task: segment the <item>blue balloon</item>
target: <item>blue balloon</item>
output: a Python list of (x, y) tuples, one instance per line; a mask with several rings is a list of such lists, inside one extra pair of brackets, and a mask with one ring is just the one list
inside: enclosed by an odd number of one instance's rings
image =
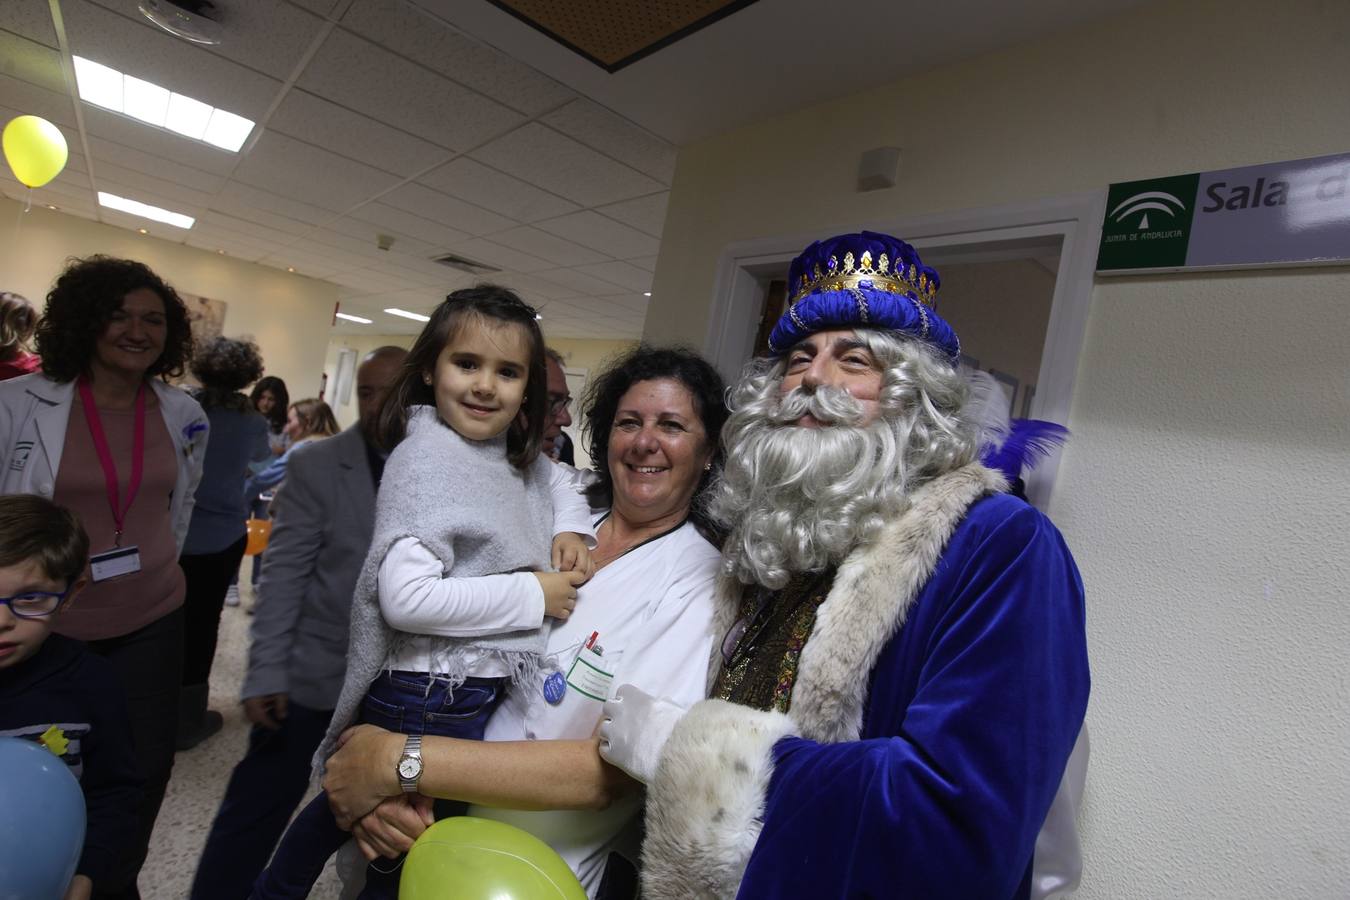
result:
[(86, 817), (84, 797), (79, 783), (64, 762), (42, 745), (18, 738), (0, 738), (0, 836), (0, 900), (60, 900), (73, 877), (83, 847)]

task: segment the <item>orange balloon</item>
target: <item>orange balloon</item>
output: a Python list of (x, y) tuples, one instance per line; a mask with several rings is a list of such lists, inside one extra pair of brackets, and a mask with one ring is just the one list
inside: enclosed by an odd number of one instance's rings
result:
[(245, 555), (252, 556), (262, 553), (266, 549), (272, 527), (271, 519), (263, 519), (251, 518), (246, 521), (247, 529), (247, 539)]

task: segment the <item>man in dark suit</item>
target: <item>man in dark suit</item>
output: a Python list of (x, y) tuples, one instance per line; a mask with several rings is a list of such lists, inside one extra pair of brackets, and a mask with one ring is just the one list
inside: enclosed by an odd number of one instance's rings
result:
[(373, 533), (375, 496), (385, 460), (369, 439), (381, 404), (405, 360), (406, 350), (386, 345), (365, 356), (356, 377), (360, 422), (338, 435), (297, 450), (288, 463), (287, 478), (273, 506), (274, 525), (264, 564), (252, 634), (249, 667), (241, 693), (246, 715), (253, 724), (247, 754), (234, 771), (204, 848), (191, 893), (192, 898), (246, 898), (308, 787), (312, 757), (325, 732), (343, 682), (352, 594)]

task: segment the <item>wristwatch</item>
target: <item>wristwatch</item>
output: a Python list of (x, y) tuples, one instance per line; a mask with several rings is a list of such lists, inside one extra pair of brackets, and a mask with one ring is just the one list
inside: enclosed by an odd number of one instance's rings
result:
[(419, 781), (423, 771), (423, 762), (421, 753), (422, 735), (416, 734), (407, 736), (402, 754), (398, 761), (396, 769), (401, 789), (406, 793), (417, 793)]

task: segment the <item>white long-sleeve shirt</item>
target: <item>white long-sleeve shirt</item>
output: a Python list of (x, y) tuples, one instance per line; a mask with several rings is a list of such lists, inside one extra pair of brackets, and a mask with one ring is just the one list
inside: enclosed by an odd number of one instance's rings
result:
[[(407, 537), (395, 542), (381, 563), (377, 578), (381, 614), (393, 629), (417, 635), (465, 638), (540, 627), (544, 619), (544, 595), (538, 579), (529, 572), (470, 577), (445, 576), (443, 562), (417, 538)], [(554, 464), (550, 484), (553, 503), (553, 535), (569, 532), (581, 534), (590, 548), (595, 546), (595, 535), (588, 506), (572, 473)], [(392, 669), (428, 673), (432, 668), (431, 640), (424, 637), (411, 641), (390, 660)], [(469, 674), (478, 677), (505, 677), (511, 674), (505, 664), (488, 656), (470, 654)]]

